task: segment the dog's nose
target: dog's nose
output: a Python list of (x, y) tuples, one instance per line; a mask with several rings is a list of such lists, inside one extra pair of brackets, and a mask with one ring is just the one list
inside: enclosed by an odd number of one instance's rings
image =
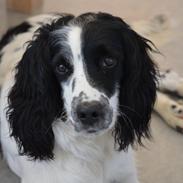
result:
[(101, 103), (97, 101), (94, 101), (90, 102), (83, 102), (78, 105), (76, 111), (78, 118), (80, 121), (81, 122), (85, 125), (92, 125), (98, 122), (103, 119), (104, 119), (104, 114), (105, 116), (103, 109), (103, 107)]

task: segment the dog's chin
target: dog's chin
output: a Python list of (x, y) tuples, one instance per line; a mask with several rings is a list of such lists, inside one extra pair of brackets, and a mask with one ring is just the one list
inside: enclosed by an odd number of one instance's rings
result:
[(76, 130), (78, 129), (75, 129), (77, 132), (86, 136), (94, 136), (101, 135), (105, 133), (109, 130), (107, 126), (106, 128), (96, 129), (90, 128), (92, 129), (88, 128), (90, 129), (82, 129), (79, 131)]
[(83, 125), (79, 123), (72, 120), (70, 120), (71, 123), (76, 133), (78, 133), (78, 135), (90, 136), (94, 136), (103, 134), (107, 132), (111, 129), (112, 123), (112, 122), (105, 124), (107, 123), (103, 123), (106, 125), (102, 125), (99, 127), (100, 126), (92, 127), (86, 127)]

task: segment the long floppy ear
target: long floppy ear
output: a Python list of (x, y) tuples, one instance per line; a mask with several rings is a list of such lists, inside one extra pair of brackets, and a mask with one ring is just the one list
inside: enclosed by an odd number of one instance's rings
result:
[(50, 47), (50, 43), (48, 40), (50, 32), (57, 24), (62, 24), (58, 22), (53, 25), (46, 25), (37, 32), (37, 36), (29, 45), (21, 60), (18, 64), (15, 71), (15, 82), (10, 92), (8, 97), (9, 101), (9, 107), (7, 113), (7, 117), (9, 121), (11, 129), (11, 136), (15, 138), (19, 148), (19, 153), (22, 155), (26, 155), (33, 159), (51, 159), (55, 156), (53, 155), (54, 141), (54, 135), (52, 129), (52, 124), (55, 119), (60, 116), (63, 108), (63, 103), (61, 99), (61, 89), (53, 70), (51, 66), (52, 53)]
[(153, 50), (150, 45), (152, 45), (150, 41), (144, 38), (139, 35), (134, 31), (125, 23), (117, 18), (118, 23), (121, 22), (121, 30), (122, 44), (124, 51), (124, 59), (122, 67), (123, 76), (120, 83), (119, 106), (120, 114), (117, 121), (114, 133), (116, 143), (119, 145), (119, 150), (127, 148), (129, 144), (134, 144), (134, 142), (139, 142), (137, 143), (142, 144), (141, 139), (143, 137), (150, 137), (149, 128), (149, 123), (152, 111), (156, 96), (156, 80), (157, 69), (151, 58), (149, 54)]

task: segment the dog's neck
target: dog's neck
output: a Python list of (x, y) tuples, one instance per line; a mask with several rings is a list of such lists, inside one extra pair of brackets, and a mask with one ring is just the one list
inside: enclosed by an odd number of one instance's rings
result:
[[(55, 151), (59, 151), (62, 153), (70, 153), (70, 155), (85, 161), (94, 161), (103, 162), (105, 157), (109, 155), (112, 148), (112, 144), (114, 144), (111, 134), (111, 133), (107, 132), (103, 133), (103, 134), (90, 136), (84, 135), (82, 135), (75, 131), (72, 125), (68, 123), (67, 124), (62, 122), (57, 122), (53, 125), (53, 129), (55, 137)], [(106, 142), (106, 138), (110, 140)]]
[[(99, 135), (94, 135), (91, 137), (82, 135), (76, 132), (72, 124), (65, 123), (61, 121), (59, 123), (58, 121), (54, 123), (53, 128), (55, 139), (55, 146), (54, 151), (55, 159), (51, 162), (60, 170), (64, 165), (64, 170), (69, 170), (65, 172), (72, 172), (72, 177), (77, 177), (79, 183), (80, 182), (93, 182), (97, 183), (101, 182), (105, 182), (105, 164), (106, 160), (110, 155), (112, 144), (109, 142), (113, 139), (108, 137), (110, 133), (106, 133)], [(77, 175), (82, 173), (82, 176)], [(82, 178), (84, 175), (85, 179)], [(108, 141), (105, 139), (110, 139)], [(77, 182), (75, 179), (74, 182)], [(80, 178), (81, 177), (81, 181)]]

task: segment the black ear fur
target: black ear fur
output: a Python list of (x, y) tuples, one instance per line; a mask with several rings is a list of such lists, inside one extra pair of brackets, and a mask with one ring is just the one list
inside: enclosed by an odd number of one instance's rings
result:
[[(46, 25), (41, 28), (37, 31), (37, 35), (33, 41), (31, 41), (28, 47), (21, 60), (16, 67), (15, 74), (15, 82), (8, 96), (9, 108), (8, 106), (7, 117), (9, 121), (11, 129), (11, 136), (15, 138), (19, 148), (19, 153), (22, 155), (26, 155), (33, 159), (52, 159), (54, 156), (53, 152), (54, 144), (54, 135), (52, 129), (52, 124), (55, 119), (60, 116), (63, 108), (63, 103), (61, 99), (61, 89), (53, 70), (51, 66), (51, 57), (52, 55), (50, 47), (49, 35), (50, 31), (54, 30), (57, 25), (61, 25), (64, 23), (60, 20), (59, 20), (51, 25)], [(70, 20), (72, 17), (70, 15)]]
[(115, 140), (119, 150), (122, 150), (128, 147), (129, 144), (133, 145), (135, 141), (142, 145), (141, 141), (142, 137), (150, 137), (149, 127), (149, 123), (151, 116), (152, 111), (156, 96), (156, 86), (157, 80), (156, 76), (158, 71), (156, 66), (153, 62), (149, 54), (153, 50), (151, 46), (151, 42), (139, 35), (134, 31), (125, 23), (117, 17), (117, 22), (121, 24), (121, 33), (122, 43), (125, 55), (122, 67), (123, 76), (120, 83), (120, 90), (119, 99), (120, 101), (119, 106), (120, 114), (117, 121), (114, 133)]

